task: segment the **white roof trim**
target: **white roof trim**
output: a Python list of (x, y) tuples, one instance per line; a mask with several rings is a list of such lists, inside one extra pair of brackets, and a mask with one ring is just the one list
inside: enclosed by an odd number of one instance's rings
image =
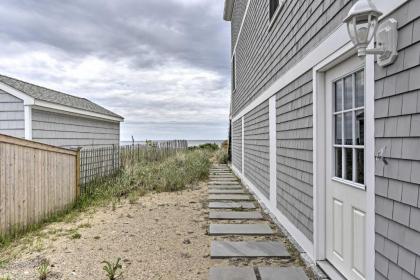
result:
[(120, 118), (103, 114), (98, 113), (80, 109), (58, 104), (40, 100), (38, 100), (20, 91), (1, 82), (0, 83), (0, 89), (22, 100), (25, 106), (32, 106), (36, 107), (36, 109), (59, 112), (64, 112), (77, 115), (81, 115), (87, 117), (112, 121), (120, 122), (124, 121), (124, 118)]
[(59, 111), (77, 115), (82, 115), (86, 117), (89, 117), (98, 119), (102, 119), (119, 122), (122, 122), (124, 119), (98, 113), (84, 110), (66, 106), (58, 104), (40, 100), (35, 100), (34, 107), (34, 109), (37, 109), (49, 111)]
[(234, 2), (236, 0), (225, 0), (224, 9), (223, 19), (226, 21), (231, 21), (232, 17)]
[(5, 84), (1, 82), (0, 83), (0, 90), (2, 90), (24, 101), (24, 105), (33, 105), (35, 101), (36, 100), (32, 97)]

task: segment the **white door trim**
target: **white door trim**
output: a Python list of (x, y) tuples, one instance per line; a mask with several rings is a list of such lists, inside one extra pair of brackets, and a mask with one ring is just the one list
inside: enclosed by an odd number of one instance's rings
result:
[[(321, 93), (325, 91), (325, 71), (356, 54), (356, 53), (351, 43), (349, 43), (313, 68), (313, 83), (314, 87), (313, 98), (313, 124), (314, 136), (313, 140), (314, 158), (314, 252), (315, 260), (322, 260), (326, 259), (326, 242), (325, 238), (326, 234), (325, 183), (326, 183), (325, 172), (325, 98)], [(374, 265), (375, 257), (375, 229), (374, 225), (375, 219), (375, 186), (374, 188), (375, 176), (374, 141), (366, 141), (365, 146), (365, 156), (366, 160), (365, 165), (365, 180), (367, 188), (366, 223), (366, 279), (374, 279), (375, 271)], [(374, 139), (374, 60), (373, 56), (366, 57), (365, 67), (366, 79), (365, 83), (366, 97), (365, 111), (366, 117), (366, 128), (366, 139)]]

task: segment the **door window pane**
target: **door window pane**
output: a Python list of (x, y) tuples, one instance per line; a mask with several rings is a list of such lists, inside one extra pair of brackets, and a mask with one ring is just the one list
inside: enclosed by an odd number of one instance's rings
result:
[(364, 105), (364, 72), (363, 70), (358, 72), (355, 75), (356, 88), (355, 97), (355, 106), (356, 108), (363, 107)]
[(342, 148), (335, 148), (335, 176), (339, 178), (342, 178)]
[(355, 112), (355, 133), (356, 141), (355, 145), (364, 145), (364, 110), (360, 110)]
[(362, 184), (364, 184), (364, 150), (362, 149), (356, 149), (356, 167), (357, 165), (356, 174), (356, 182)]
[(343, 81), (341, 80), (335, 83), (335, 110), (336, 112), (344, 110), (342, 108), (342, 97), (343, 85)]
[(342, 114), (340, 114), (335, 116), (335, 144), (341, 145), (342, 143)]
[(353, 106), (353, 97), (352, 76), (351, 76), (344, 78), (344, 110), (347, 110), (352, 108)]
[(355, 183), (364, 184), (364, 140), (365, 130), (364, 123), (365, 119), (364, 110), (365, 84), (364, 86), (364, 70), (349, 75), (339, 80), (334, 83), (334, 100), (333, 104), (335, 111), (333, 114), (334, 128), (334, 148), (333, 146), (335, 164), (333, 172), (335, 176)]
[(352, 121), (352, 112), (349, 112), (344, 114), (344, 144), (347, 145), (352, 145), (353, 143), (353, 139), (352, 130), (353, 126)]
[(353, 180), (353, 149), (349, 148), (346, 148), (345, 151), (344, 159), (345, 161), (345, 177), (344, 179), (351, 181)]

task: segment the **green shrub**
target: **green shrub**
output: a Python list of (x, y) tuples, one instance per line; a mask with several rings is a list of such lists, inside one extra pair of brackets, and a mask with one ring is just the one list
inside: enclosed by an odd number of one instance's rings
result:
[(204, 143), (206, 144), (202, 144), (197, 147), (200, 149), (206, 149), (211, 151), (215, 151), (219, 149), (219, 145), (214, 143)]
[(109, 280), (114, 280), (118, 278), (122, 273), (117, 271), (122, 269), (122, 265), (119, 263), (121, 259), (122, 258), (118, 258), (115, 264), (107, 261), (104, 261), (101, 263), (105, 264), (103, 268), (103, 269), (106, 273), (106, 277), (107, 276)]

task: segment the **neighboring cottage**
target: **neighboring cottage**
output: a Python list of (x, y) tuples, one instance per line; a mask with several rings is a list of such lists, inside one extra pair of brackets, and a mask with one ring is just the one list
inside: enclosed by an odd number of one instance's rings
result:
[(120, 124), (124, 119), (120, 116), (84, 98), (77, 97), (35, 85), (19, 80), (5, 76), (0, 75), (0, 133), (57, 146), (70, 148), (79, 147), (87, 147), (109, 145), (119, 145), (120, 133)]
[[(327, 273), (338, 272), (346, 279), (420, 279), (420, 4), (420, 0), (322, 0), (310, 1), (280, 0), (225, 0), (224, 20), (231, 21), (232, 66), (231, 123), (232, 169), (253, 191), (303, 249), (311, 260), (318, 263)], [(373, 36), (378, 19), (379, 23), (376, 40)], [(378, 48), (372, 53), (374, 39)]]

